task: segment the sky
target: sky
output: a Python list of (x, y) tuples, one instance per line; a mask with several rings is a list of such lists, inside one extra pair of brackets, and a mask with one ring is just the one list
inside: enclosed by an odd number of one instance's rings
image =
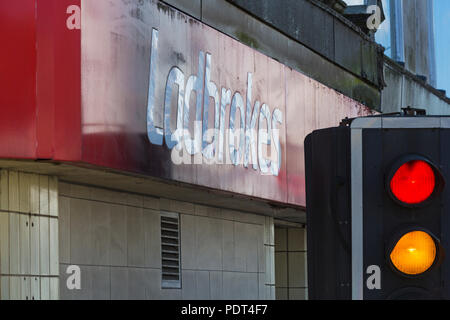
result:
[[(448, 56), (450, 51), (450, 0), (434, 0), (434, 20), (435, 42), (437, 77), (437, 88), (446, 90), (449, 97), (450, 97), (450, 60)], [(388, 19), (380, 27), (376, 34), (376, 41), (382, 44), (386, 49), (385, 54), (390, 56), (390, 27)], [(364, 4), (364, 0), (344, 0), (349, 5), (353, 5)], [(388, 0), (382, 0), (386, 15), (389, 16), (389, 12)]]
[(436, 54), (437, 76), (437, 85), (438, 89), (443, 89), (447, 91), (447, 96), (450, 97), (450, 61), (449, 57), (450, 47), (450, 0), (434, 0), (434, 11), (435, 45)]

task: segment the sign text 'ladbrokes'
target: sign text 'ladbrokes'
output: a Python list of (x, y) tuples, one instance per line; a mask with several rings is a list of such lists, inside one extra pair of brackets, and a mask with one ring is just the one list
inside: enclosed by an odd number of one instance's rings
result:
[[(149, 140), (153, 144), (162, 146), (165, 142), (166, 147), (172, 150), (172, 161), (176, 164), (231, 164), (235, 166), (242, 165), (247, 168), (251, 165), (253, 169), (260, 170), (261, 174), (279, 175), (281, 164), (281, 149), (278, 126), (283, 125), (283, 112), (276, 107), (272, 112), (267, 104), (256, 101), (253, 105), (252, 96), (252, 73), (247, 73), (247, 83), (246, 102), (239, 91), (233, 92), (228, 88), (219, 88), (211, 77), (211, 69), (212, 57), (210, 53), (199, 52), (197, 74), (188, 76), (178, 67), (174, 66), (170, 69), (166, 82), (163, 106), (155, 106), (155, 87), (158, 64), (158, 30), (152, 29), (150, 70), (147, 112), (147, 132)], [(163, 128), (157, 127), (154, 120), (155, 108), (164, 108), (164, 123)], [(195, 118), (191, 119), (190, 106), (191, 96), (195, 92)], [(173, 90), (177, 90), (176, 112), (172, 112), (172, 98)], [(211, 108), (214, 112), (214, 125), (208, 125), (208, 114)], [(225, 128), (226, 107), (230, 106), (229, 127)], [(176, 124), (175, 130), (171, 129), (171, 120), (175, 120)], [(188, 129), (193, 123), (193, 135)], [(171, 115), (176, 115), (176, 119), (171, 119)], [(235, 122), (239, 114), (239, 124)], [(210, 107), (210, 101), (215, 102)]]

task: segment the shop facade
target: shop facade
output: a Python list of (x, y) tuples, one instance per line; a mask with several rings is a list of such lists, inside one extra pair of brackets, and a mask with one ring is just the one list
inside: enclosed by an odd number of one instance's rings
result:
[(9, 76), (2, 81), (2, 108), (0, 112), (0, 261), (1, 299), (244, 299), (307, 298), (304, 159), (303, 140), (312, 130), (338, 125), (342, 119), (374, 114), (374, 110), (295, 69), (216, 29), (175, 7), (160, 1), (65, 1), (30, 1), (10, 6), (9, 33), (2, 58), (11, 62), (3, 69)]

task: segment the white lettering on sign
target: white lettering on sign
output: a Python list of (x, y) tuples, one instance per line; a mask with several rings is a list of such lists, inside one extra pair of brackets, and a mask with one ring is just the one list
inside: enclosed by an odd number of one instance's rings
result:
[[(153, 144), (162, 146), (164, 142), (168, 149), (172, 151), (172, 160), (174, 164), (185, 164), (192, 163), (191, 156), (194, 156), (194, 164), (231, 164), (235, 166), (242, 165), (247, 169), (250, 164), (254, 170), (260, 170), (261, 174), (278, 176), (281, 166), (282, 154), (279, 131), (279, 127), (283, 122), (283, 112), (276, 107), (272, 112), (267, 104), (255, 101), (252, 109), (252, 73), (247, 73), (247, 95), (245, 100), (239, 91), (233, 92), (227, 88), (220, 88), (211, 80), (211, 70), (212, 58), (211, 54), (199, 52), (197, 75), (186, 76), (181, 69), (176, 66), (172, 67), (167, 77), (164, 99), (164, 114), (163, 129), (155, 126), (154, 116), (155, 110), (155, 87), (158, 64), (158, 30), (153, 28), (152, 32), (147, 110), (147, 133), (149, 141)], [(208, 129), (208, 115), (211, 106), (214, 111), (214, 128)], [(173, 90), (177, 90), (176, 113), (171, 111)], [(229, 105), (230, 109), (229, 128), (225, 129), (225, 121), (226, 109)], [(176, 114), (176, 128), (173, 132), (170, 125), (172, 114)], [(194, 106), (190, 107), (191, 94), (196, 97)], [(191, 122), (193, 126), (193, 137), (188, 129)], [(192, 119), (190, 108), (195, 108)], [(266, 155), (270, 147), (271, 155)], [(235, 122), (239, 114), (239, 123)], [(212, 107), (209, 101), (213, 101)]]

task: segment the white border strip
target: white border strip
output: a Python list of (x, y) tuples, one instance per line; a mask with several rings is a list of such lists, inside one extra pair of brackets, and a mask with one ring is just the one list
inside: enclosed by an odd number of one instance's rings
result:
[(368, 117), (366, 118), (358, 118), (354, 120), (351, 125), (351, 129), (369, 129), (382, 128), (386, 129), (407, 128), (450, 128), (450, 117)]
[(351, 201), (351, 209), (352, 249), (352, 300), (363, 300), (363, 246), (363, 187), (362, 138), (362, 133), (363, 129), (351, 129), (351, 190), (352, 194)]

